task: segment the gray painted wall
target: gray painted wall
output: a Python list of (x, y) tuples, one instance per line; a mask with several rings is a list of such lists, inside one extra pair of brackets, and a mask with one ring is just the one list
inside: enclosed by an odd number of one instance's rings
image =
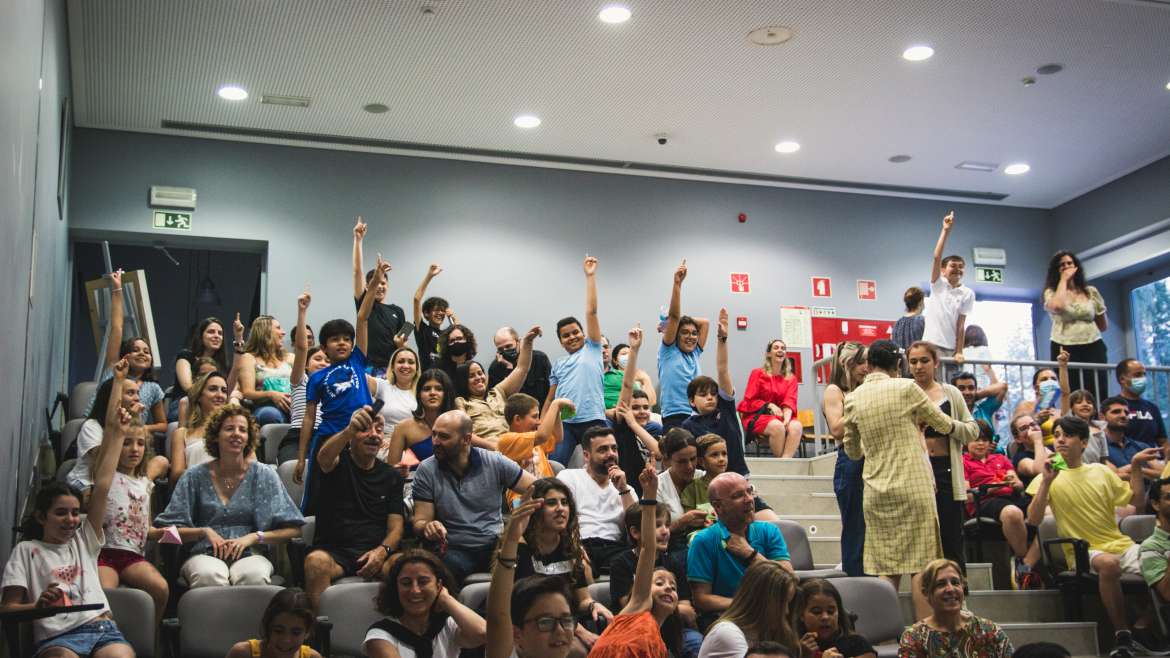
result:
[[(0, 2), (0, 43), (5, 44), (0, 68), (0, 149), (5, 155), (0, 163), (0, 217), (3, 221), (4, 239), (0, 241), (0, 260), (5, 266), (5, 280), (0, 289), (0, 353), (19, 360), (6, 369), (6, 389), (22, 393), (0, 397), (0, 462), (4, 463), (6, 476), (0, 479), (0, 562), (6, 560), (37, 447), (47, 430), (44, 412), (63, 383), (68, 298), (65, 293), (68, 268), (66, 222), (58, 217), (57, 194), (61, 102), (70, 90), (64, 2), (60, 0)], [(34, 281), (33, 298), (30, 303), (30, 280)]]
[(1170, 217), (1170, 157), (1167, 157), (1057, 207), (1051, 211), (1053, 226), (1061, 227), (1059, 243), (1065, 248), (1080, 251), (1126, 234)]
[[(734, 380), (741, 389), (769, 339), (779, 335), (779, 306), (818, 304), (811, 296), (810, 275), (832, 276), (834, 297), (819, 304), (837, 307), (840, 317), (896, 318), (902, 311), (901, 295), (906, 286), (926, 283), (942, 215), (953, 206), (959, 222), (948, 250), (969, 256), (974, 245), (1007, 247), (1010, 263), (1004, 288), (976, 288), (979, 295), (1011, 293), (1037, 299), (1050, 249), (1043, 210), (592, 173), (80, 129), (75, 134), (73, 227), (92, 231), (151, 232), (146, 190), (152, 183), (195, 187), (200, 197), (192, 234), (269, 241), (268, 310), (288, 323), (294, 319), (295, 297), (310, 282), (315, 297), (309, 320), (314, 326), (333, 317), (351, 318), (349, 253), (354, 215), (362, 214), (369, 223), (367, 266), (380, 250), (392, 264), (390, 299), (409, 310), (411, 296), (430, 261), (446, 268), (428, 292), (446, 297), (480, 340), (480, 361), (492, 358), (491, 335), (499, 325), (542, 325), (548, 333), (537, 345), (555, 359), (564, 353), (551, 333), (558, 318), (584, 311), (581, 262), (586, 253), (600, 257), (599, 292), (602, 328), (615, 343), (635, 321), (651, 329), (669, 295), (672, 273), (683, 256), (689, 264), (683, 307), (685, 313), (714, 317), (721, 305), (749, 319), (749, 330), (732, 333), (731, 360)], [(854, 288), (857, 278), (878, 279), (878, 301), (858, 302)], [(746, 271), (752, 275), (752, 294), (730, 295), (729, 272)], [(714, 375), (714, 349), (704, 355), (704, 371)], [(653, 375), (655, 347), (642, 362)], [(740, 211), (750, 215), (746, 225), (735, 220)]]

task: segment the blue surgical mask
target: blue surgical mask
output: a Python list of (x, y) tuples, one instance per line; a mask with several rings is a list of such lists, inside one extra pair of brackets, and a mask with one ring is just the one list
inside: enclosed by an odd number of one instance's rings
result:
[(1143, 376), (1144, 377), (1138, 377), (1131, 379), (1129, 386), (1130, 390), (1140, 396), (1145, 392), (1148, 383), (1147, 378)]
[(618, 357), (617, 362), (622, 369), (626, 368), (628, 361), (628, 355), (623, 354)]
[(1039, 383), (1039, 389), (1042, 394), (1049, 393), (1058, 390), (1060, 386), (1058, 380), (1045, 380)]

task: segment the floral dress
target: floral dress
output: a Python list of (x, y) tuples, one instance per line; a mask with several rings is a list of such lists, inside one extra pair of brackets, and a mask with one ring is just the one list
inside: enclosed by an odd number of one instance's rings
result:
[(933, 629), (924, 621), (918, 622), (906, 630), (900, 639), (899, 658), (1009, 658), (1014, 650), (1010, 640), (1004, 631), (990, 620), (964, 613), (962, 626), (957, 632), (950, 632)]

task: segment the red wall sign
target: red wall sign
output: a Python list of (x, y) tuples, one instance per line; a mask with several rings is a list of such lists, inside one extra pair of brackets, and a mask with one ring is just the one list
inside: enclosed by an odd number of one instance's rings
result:
[(859, 300), (868, 301), (876, 300), (876, 280), (857, 280), (857, 294)]
[(831, 279), (828, 277), (811, 277), (812, 287), (812, 293), (813, 297), (832, 297), (831, 284)]
[(730, 276), (731, 293), (750, 293), (750, 277), (749, 273), (740, 273), (732, 272)]
[[(811, 320), (813, 341), (813, 357), (815, 362), (833, 354), (836, 344), (843, 341), (856, 341), (867, 345), (879, 339), (889, 339), (892, 334), (893, 322), (885, 320), (871, 320), (840, 318), (813, 317)], [(819, 369), (817, 373), (817, 383), (826, 383), (825, 369)]]

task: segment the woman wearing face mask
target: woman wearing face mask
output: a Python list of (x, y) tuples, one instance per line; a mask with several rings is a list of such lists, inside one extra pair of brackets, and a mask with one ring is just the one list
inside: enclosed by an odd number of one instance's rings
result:
[(916, 384), (942, 412), (957, 421), (956, 430), (949, 435), (944, 435), (929, 427), (924, 428), (924, 437), (936, 488), (935, 501), (944, 557), (965, 566), (963, 542), (964, 504), (967, 496), (963, 462), (963, 450), (968, 442), (978, 436), (978, 429), (961, 393), (956, 387), (936, 381), (934, 377), (940, 363), (937, 348), (931, 343), (920, 341), (913, 344), (907, 354), (908, 367)]
[(1013, 652), (1013, 646), (1006, 633), (991, 620), (979, 617), (964, 610), (966, 584), (959, 565), (949, 560), (941, 559), (928, 564), (922, 574), (921, 589), (931, 608), (931, 614), (905, 631), (900, 639), (899, 658), (930, 658), (942, 655), (952, 658), (1009, 658)]
[[(1053, 255), (1049, 263), (1043, 295), (1044, 306), (1052, 320), (1050, 359), (1055, 361), (1062, 349), (1068, 351), (1072, 362), (1091, 363), (1108, 363), (1107, 347), (1101, 335), (1108, 327), (1105, 302), (1095, 286), (1087, 285), (1080, 261), (1072, 252), (1062, 250)], [(1082, 372), (1082, 386), (1098, 397), (1108, 392), (1107, 373), (1103, 370)]]
[[(834, 490), (842, 519), (841, 545), (842, 549), (842, 566), (848, 575), (856, 577), (864, 575), (863, 556), (865, 537), (865, 526), (863, 508), (863, 479), (864, 459), (854, 461), (847, 456), (842, 445), (838, 450), (834, 474)], [(830, 433), (839, 443), (845, 435), (844, 411), (845, 395), (861, 384), (869, 372), (865, 346), (857, 342), (847, 341), (836, 344), (830, 375), (830, 384), (825, 389), (822, 400), (824, 416)]]
[(474, 360), (477, 352), (477, 343), (474, 335), (469, 328), (461, 324), (452, 324), (441, 333), (438, 340), (437, 348), (439, 355), (437, 367), (445, 372), (452, 381), (457, 381), (456, 368), (460, 365)]
[(738, 406), (747, 436), (762, 436), (766, 438), (775, 457), (791, 457), (797, 452), (803, 431), (800, 421), (796, 419), (798, 383), (783, 340), (776, 339), (769, 342), (766, 349), (763, 366), (751, 372), (743, 398)]
[[(619, 344), (610, 350), (611, 356), (610, 371), (605, 374), (609, 377), (604, 381), (606, 409), (613, 409), (617, 404), (629, 360), (630, 346), (626, 344)], [(633, 390), (644, 392), (651, 408), (656, 402), (656, 395), (653, 382), (647, 372), (638, 367), (633, 374)], [(610, 376), (610, 372), (615, 374)]]
[(1016, 417), (1027, 414), (1031, 416), (1045, 428), (1046, 439), (1051, 439), (1051, 421), (1060, 415), (1060, 387), (1058, 373), (1052, 369), (1042, 368), (1035, 371), (1032, 379), (1033, 391), (1035, 396), (1034, 400), (1023, 399), (1017, 404), (1012, 416)]

